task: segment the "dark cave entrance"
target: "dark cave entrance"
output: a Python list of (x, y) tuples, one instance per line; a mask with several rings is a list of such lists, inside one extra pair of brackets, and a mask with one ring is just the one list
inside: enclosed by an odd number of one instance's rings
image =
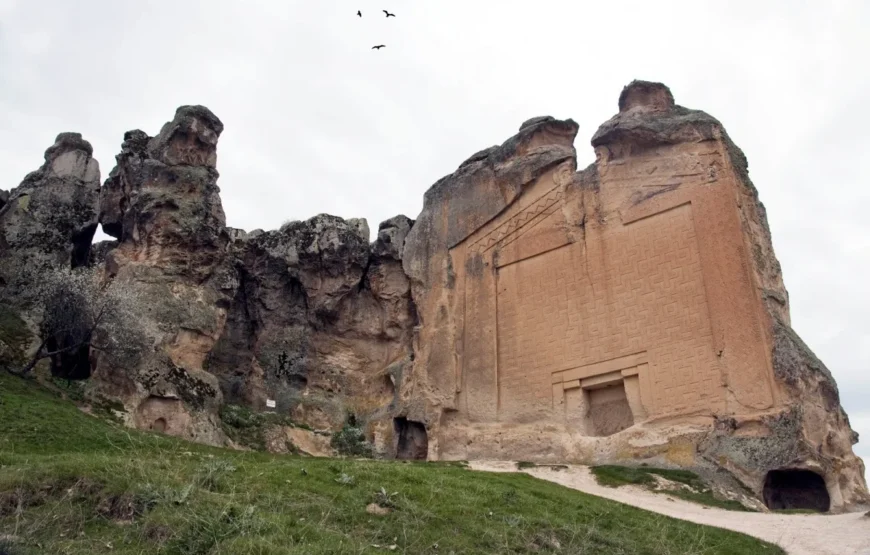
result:
[(797, 509), (807, 509), (826, 513), (830, 507), (830, 498), (823, 478), (812, 470), (784, 469), (769, 471), (764, 482), (763, 496), (765, 504), (770, 510)]
[[(91, 374), (90, 347), (89, 342), (76, 348), (70, 350), (55, 354), (50, 357), (51, 365), (51, 372), (53, 377), (69, 380), (85, 380), (89, 378)], [(50, 337), (46, 343), (46, 349), (50, 352), (55, 352), (63, 348), (63, 344), (58, 342), (54, 337)]]
[(398, 417), (394, 419), (394, 429), (396, 437), (396, 458), (402, 460), (427, 460), (428, 454), (428, 436), (425, 426), (421, 423), (409, 420), (404, 417)]

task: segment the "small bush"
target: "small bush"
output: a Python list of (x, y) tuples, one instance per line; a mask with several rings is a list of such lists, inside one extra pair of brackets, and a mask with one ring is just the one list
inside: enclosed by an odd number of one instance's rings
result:
[(516, 463), (517, 468), (521, 470), (526, 469), (533, 468), (537, 467), (537, 464), (532, 462), (524, 461), (520, 461)]
[(338, 453), (347, 456), (351, 456), (371, 458), (373, 455), (373, 447), (367, 440), (361, 428), (357, 427), (357, 422), (355, 416), (351, 414), (348, 418), (343, 428), (333, 434), (330, 444)]
[(254, 430), (262, 427), (266, 419), (264, 414), (251, 411), (248, 407), (237, 405), (224, 405), (220, 411), (220, 418), (225, 427), (230, 427), (235, 433)]
[(379, 491), (375, 492), (373, 501), (381, 507), (393, 509), (397, 508), (397, 504), (396, 497), (398, 492), (389, 493), (384, 487), (381, 487)]
[(260, 451), (266, 451), (266, 431), (273, 426), (288, 426), (299, 427), (289, 417), (273, 412), (254, 412), (248, 407), (237, 405), (224, 405), (219, 412), (224, 432), (235, 442), (246, 447)]

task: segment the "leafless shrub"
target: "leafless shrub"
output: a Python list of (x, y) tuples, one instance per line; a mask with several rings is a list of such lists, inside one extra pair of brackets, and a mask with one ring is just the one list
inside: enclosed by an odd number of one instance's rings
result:
[(114, 281), (103, 281), (98, 271), (88, 268), (72, 269), (57, 269), (42, 275), (38, 283), (33, 284), (37, 308), (42, 311), (39, 332), (40, 344), (26, 365), (13, 373), (26, 376), (41, 359), (52, 358), (52, 372), (61, 377), (75, 379), (89, 376), (90, 370), (86, 359), (90, 350), (99, 351), (112, 359), (116, 365), (134, 364), (146, 343), (145, 334), (139, 322), (139, 300), (134, 290)]

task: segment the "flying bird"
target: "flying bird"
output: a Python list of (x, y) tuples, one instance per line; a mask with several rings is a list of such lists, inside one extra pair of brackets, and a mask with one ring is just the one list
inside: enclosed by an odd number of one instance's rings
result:
[(391, 13), (386, 10), (382, 10), (386, 15), (387, 18), (392, 17), (396, 17), (395, 14)]
[(377, 45), (372, 47), (372, 49), (379, 49), (385, 47), (385, 45), (381, 44), (383, 45)]
[(358, 10), (357, 15), (360, 17), (362, 17), (361, 11)]

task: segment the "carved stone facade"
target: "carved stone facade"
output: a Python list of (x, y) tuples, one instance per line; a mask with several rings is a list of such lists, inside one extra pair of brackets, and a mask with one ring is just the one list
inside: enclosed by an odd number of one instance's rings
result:
[[(635, 81), (621, 92), (618, 114), (603, 124), (592, 137), (597, 162), (578, 172), (574, 145), (578, 124), (549, 117), (530, 118), (508, 141), (476, 153), (427, 191), (417, 220), (399, 216), (382, 223), (371, 245), (367, 222), (322, 215), (269, 232), (227, 229), (218, 189), (217, 143), (224, 124), (204, 106), (184, 106), (155, 138), (139, 130), (127, 132), (115, 167), (101, 189), (90, 146), (76, 134), (62, 134), (46, 153), (46, 164), (0, 201), (0, 322), (20, 322), (15, 346), (0, 342), (0, 364), (17, 363), (29, 348), (40, 314), (25, 302), (26, 287), (43, 268), (89, 264), (142, 299), (141, 323), (149, 339), (137, 365), (117, 363), (93, 351), (88, 392), (120, 401), (128, 410), (127, 424), (217, 445), (230, 444), (219, 417), (223, 405), (240, 403), (254, 410), (274, 410), (325, 433), (358, 423), (379, 456), (409, 459), (502, 459), (550, 462), (649, 464), (691, 468), (730, 484), (742, 483), (775, 508), (804, 501), (837, 510), (869, 501), (862, 462), (851, 450), (856, 441), (831, 374), (790, 327), (788, 297), (773, 249), (764, 208), (748, 175), (746, 159), (717, 120), (705, 113), (676, 105), (667, 86)], [(308, 452), (331, 453), (320, 436), (290, 438), (282, 428), (270, 434), (266, 445), (286, 450), (286, 441), (304, 441)], [(118, 241), (90, 248), (97, 221)]]
[[(433, 390), (424, 418), (430, 429), (429, 457), (435, 459), (509, 458), (544, 462), (569, 461), (592, 463), (641, 460), (728, 473), (760, 494), (767, 471), (777, 468), (809, 468), (825, 478), (834, 508), (866, 499), (863, 466), (850, 447), (854, 439), (838, 400), (825, 408), (824, 397), (836, 388), (826, 369), (802, 346), (785, 357), (777, 354), (777, 329), (789, 330), (787, 296), (772, 248), (764, 210), (746, 173), (745, 159), (714, 117), (675, 105), (669, 90), (661, 84), (634, 82), (622, 92), (619, 114), (602, 126), (593, 138), (597, 162), (578, 173), (572, 145), (576, 124), (541, 117), (524, 124), (514, 139), (474, 156), (428, 192), (424, 209), (409, 237), (404, 259), (422, 324), (415, 349), (415, 372)], [(766, 453), (763, 461), (754, 456), (754, 449)], [(722, 422), (737, 422), (724, 432)], [(790, 382), (780, 376), (801, 374)]]

